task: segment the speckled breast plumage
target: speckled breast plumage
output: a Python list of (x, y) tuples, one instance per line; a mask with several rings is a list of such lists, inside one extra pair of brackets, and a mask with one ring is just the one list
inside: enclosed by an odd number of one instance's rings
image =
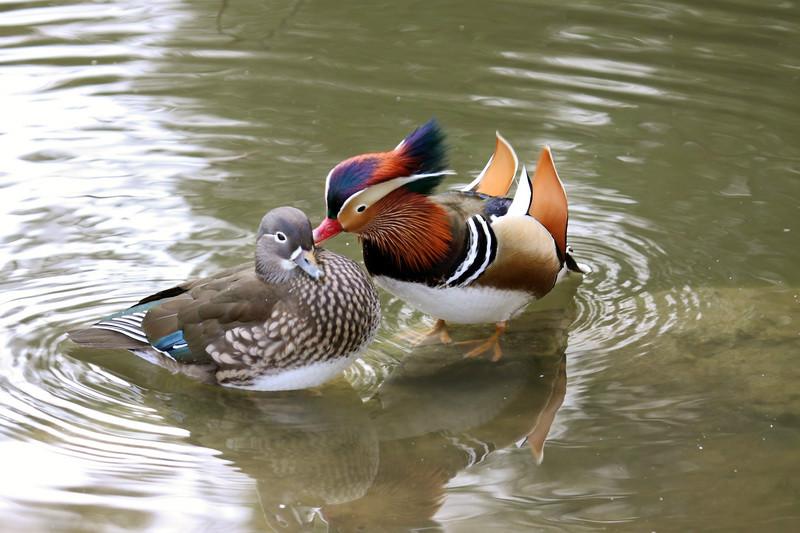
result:
[(230, 385), (245, 384), (253, 380), (254, 376), (276, 374), (292, 369), (352, 358), (372, 341), (380, 323), (380, 305), (375, 288), (359, 266), (345, 257), (320, 249), (316, 258), (325, 276), (315, 281), (307, 276), (299, 276), (286, 284), (284, 297), (274, 305), (268, 318), (262, 324), (250, 324), (230, 329), (206, 347), (207, 353), (218, 363), (217, 379), (220, 383)]

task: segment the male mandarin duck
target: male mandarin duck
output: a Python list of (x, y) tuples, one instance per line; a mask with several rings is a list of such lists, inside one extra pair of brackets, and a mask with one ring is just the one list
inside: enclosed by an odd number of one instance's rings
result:
[(317, 245), (343, 231), (356, 233), (362, 242), (365, 267), (378, 285), (421, 311), (438, 319), (429, 339), (437, 336), (443, 343), (451, 342), (445, 323), (496, 323), (496, 332), (466, 355), (473, 356), (492, 350), (494, 360), (501, 358), (500, 338), (508, 320), (522, 311), (529, 303), (546, 295), (567, 271), (581, 272), (567, 245), (568, 206), (566, 194), (557, 173), (549, 148), (544, 148), (531, 181), (523, 165), (514, 199), (505, 197), (517, 172), (518, 160), (511, 146), (498, 134), (495, 152), (479, 176), (466, 187), (433, 195), (433, 191), (450, 171), (446, 170), (444, 136), (434, 119), (409, 134), (393, 151), (357, 155), (336, 165), (326, 177), (326, 217), (313, 233)]
[(336, 376), (374, 339), (380, 320), (380, 305), (375, 288), (359, 266), (347, 258), (314, 246), (310, 222), (301, 210), (282, 206), (263, 216), (257, 235), (255, 261), (203, 279), (193, 280), (144, 298), (134, 306), (104, 319), (87, 329), (70, 332), (72, 340), (88, 347), (129, 349), (135, 351), (155, 350), (180, 364), (209, 366), (217, 384), (254, 390), (285, 390), (315, 387)]

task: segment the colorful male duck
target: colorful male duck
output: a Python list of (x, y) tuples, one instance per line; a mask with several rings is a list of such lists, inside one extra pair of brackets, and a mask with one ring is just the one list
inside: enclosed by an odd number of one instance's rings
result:
[(271, 210), (263, 217), (257, 234), (255, 262), (236, 267), (207, 278), (190, 281), (145, 298), (130, 308), (104, 319), (87, 329), (69, 333), (73, 341), (90, 347), (130, 349), (136, 351), (153, 349), (177, 362), (196, 365), (210, 365), (217, 382), (226, 386), (257, 390), (288, 390), (318, 386), (340, 373), (373, 340), (380, 321), (380, 305), (374, 286), (359, 266), (346, 257), (314, 247), (310, 222), (302, 211), (288, 206)]
[(362, 242), (365, 266), (377, 284), (421, 311), (438, 319), (431, 335), (450, 343), (445, 323), (496, 323), (496, 332), (466, 355), (475, 356), (492, 350), (495, 361), (502, 356), (499, 340), (508, 320), (523, 310), (530, 302), (547, 294), (562, 274), (580, 270), (567, 247), (568, 201), (548, 148), (544, 148), (531, 181), (523, 165), (515, 198), (504, 198), (517, 171), (518, 160), (511, 146), (498, 134), (496, 150), (479, 177), (462, 189), (431, 195), (447, 174), (443, 133), (433, 119), (410, 134), (392, 151), (359, 155), (343, 161), (333, 168), (326, 178), (326, 217), (313, 233), (317, 245), (343, 231), (356, 233)]

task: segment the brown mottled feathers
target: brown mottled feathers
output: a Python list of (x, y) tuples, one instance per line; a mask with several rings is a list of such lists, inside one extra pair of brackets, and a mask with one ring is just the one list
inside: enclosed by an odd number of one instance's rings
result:
[(188, 281), (178, 286), (145, 299), (140, 303), (176, 292), (179, 294), (165, 299), (147, 313), (142, 322), (142, 328), (151, 342), (181, 329), (192, 353), (191, 357), (182, 358), (182, 362), (205, 362), (210, 359), (205, 349), (208, 340), (219, 335), (223, 327), (237, 323), (254, 321), (261, 317), (269, 317), (271, 302), (277, 301), (279, 294), (268, 295), (271, 287), (266, 285), (257, 278), (253, 264), (249, 263), (225, 270), (207, 278)]
[(367, 337), (377, 328), (379, 313), (375, 290), (358, 266), (347, 258), (319, 249), (316, 260), (325, 274), (318, 282), (303, 274), (284, 284), (266, 284), (257, 277), (252, 263), (233, 268), (209, 278), (192, 281), (180, 286), (185, 292), (165, 301), (149, 311), (143, 322), (143, 328), (151, 342), (174, 331), (181, 330), (192, 354), (191, 358), (181, 358), (185, 362), (201, 362), (213, 360), (221, 370), (217, 374), (219, 380), (242, 381), (256, 374), (274, 369), (290, 368), (347, 354), (356, 351), (365, 338), (357, 325), (366, 325)]

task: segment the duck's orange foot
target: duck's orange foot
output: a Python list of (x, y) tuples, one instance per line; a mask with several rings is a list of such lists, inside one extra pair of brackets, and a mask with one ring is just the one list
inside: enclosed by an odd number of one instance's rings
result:
[(432, 345), (439, 343), (447, 345), (453, 342), (448, 332), (446, 322), (443, 320), (439, 319), (431, 330), (426, 333), (416, 332), (410, 332), (402, 335), (402, 338), (416, 346)]
[(506, 330), (506, 322), (497, 323), (495, 333), (491, 335), (488, 339), (483, 340), (463, 341), (456, 343), (458, 345), (477, 345), (473, 349), (464, 354), (464, 358), (473, 358), (488, 353), (492, 353), (491, 362), (498, 362), (502, 357), (502, 349), (500, 343), (500, 338)]
[(453, 341), (448, 331), (446, 322), (442, 319), (438, 319), (434, 326), (417, 345), (424, 345), (435, 344), (437, 341), (442, 344), (451, 344)]

